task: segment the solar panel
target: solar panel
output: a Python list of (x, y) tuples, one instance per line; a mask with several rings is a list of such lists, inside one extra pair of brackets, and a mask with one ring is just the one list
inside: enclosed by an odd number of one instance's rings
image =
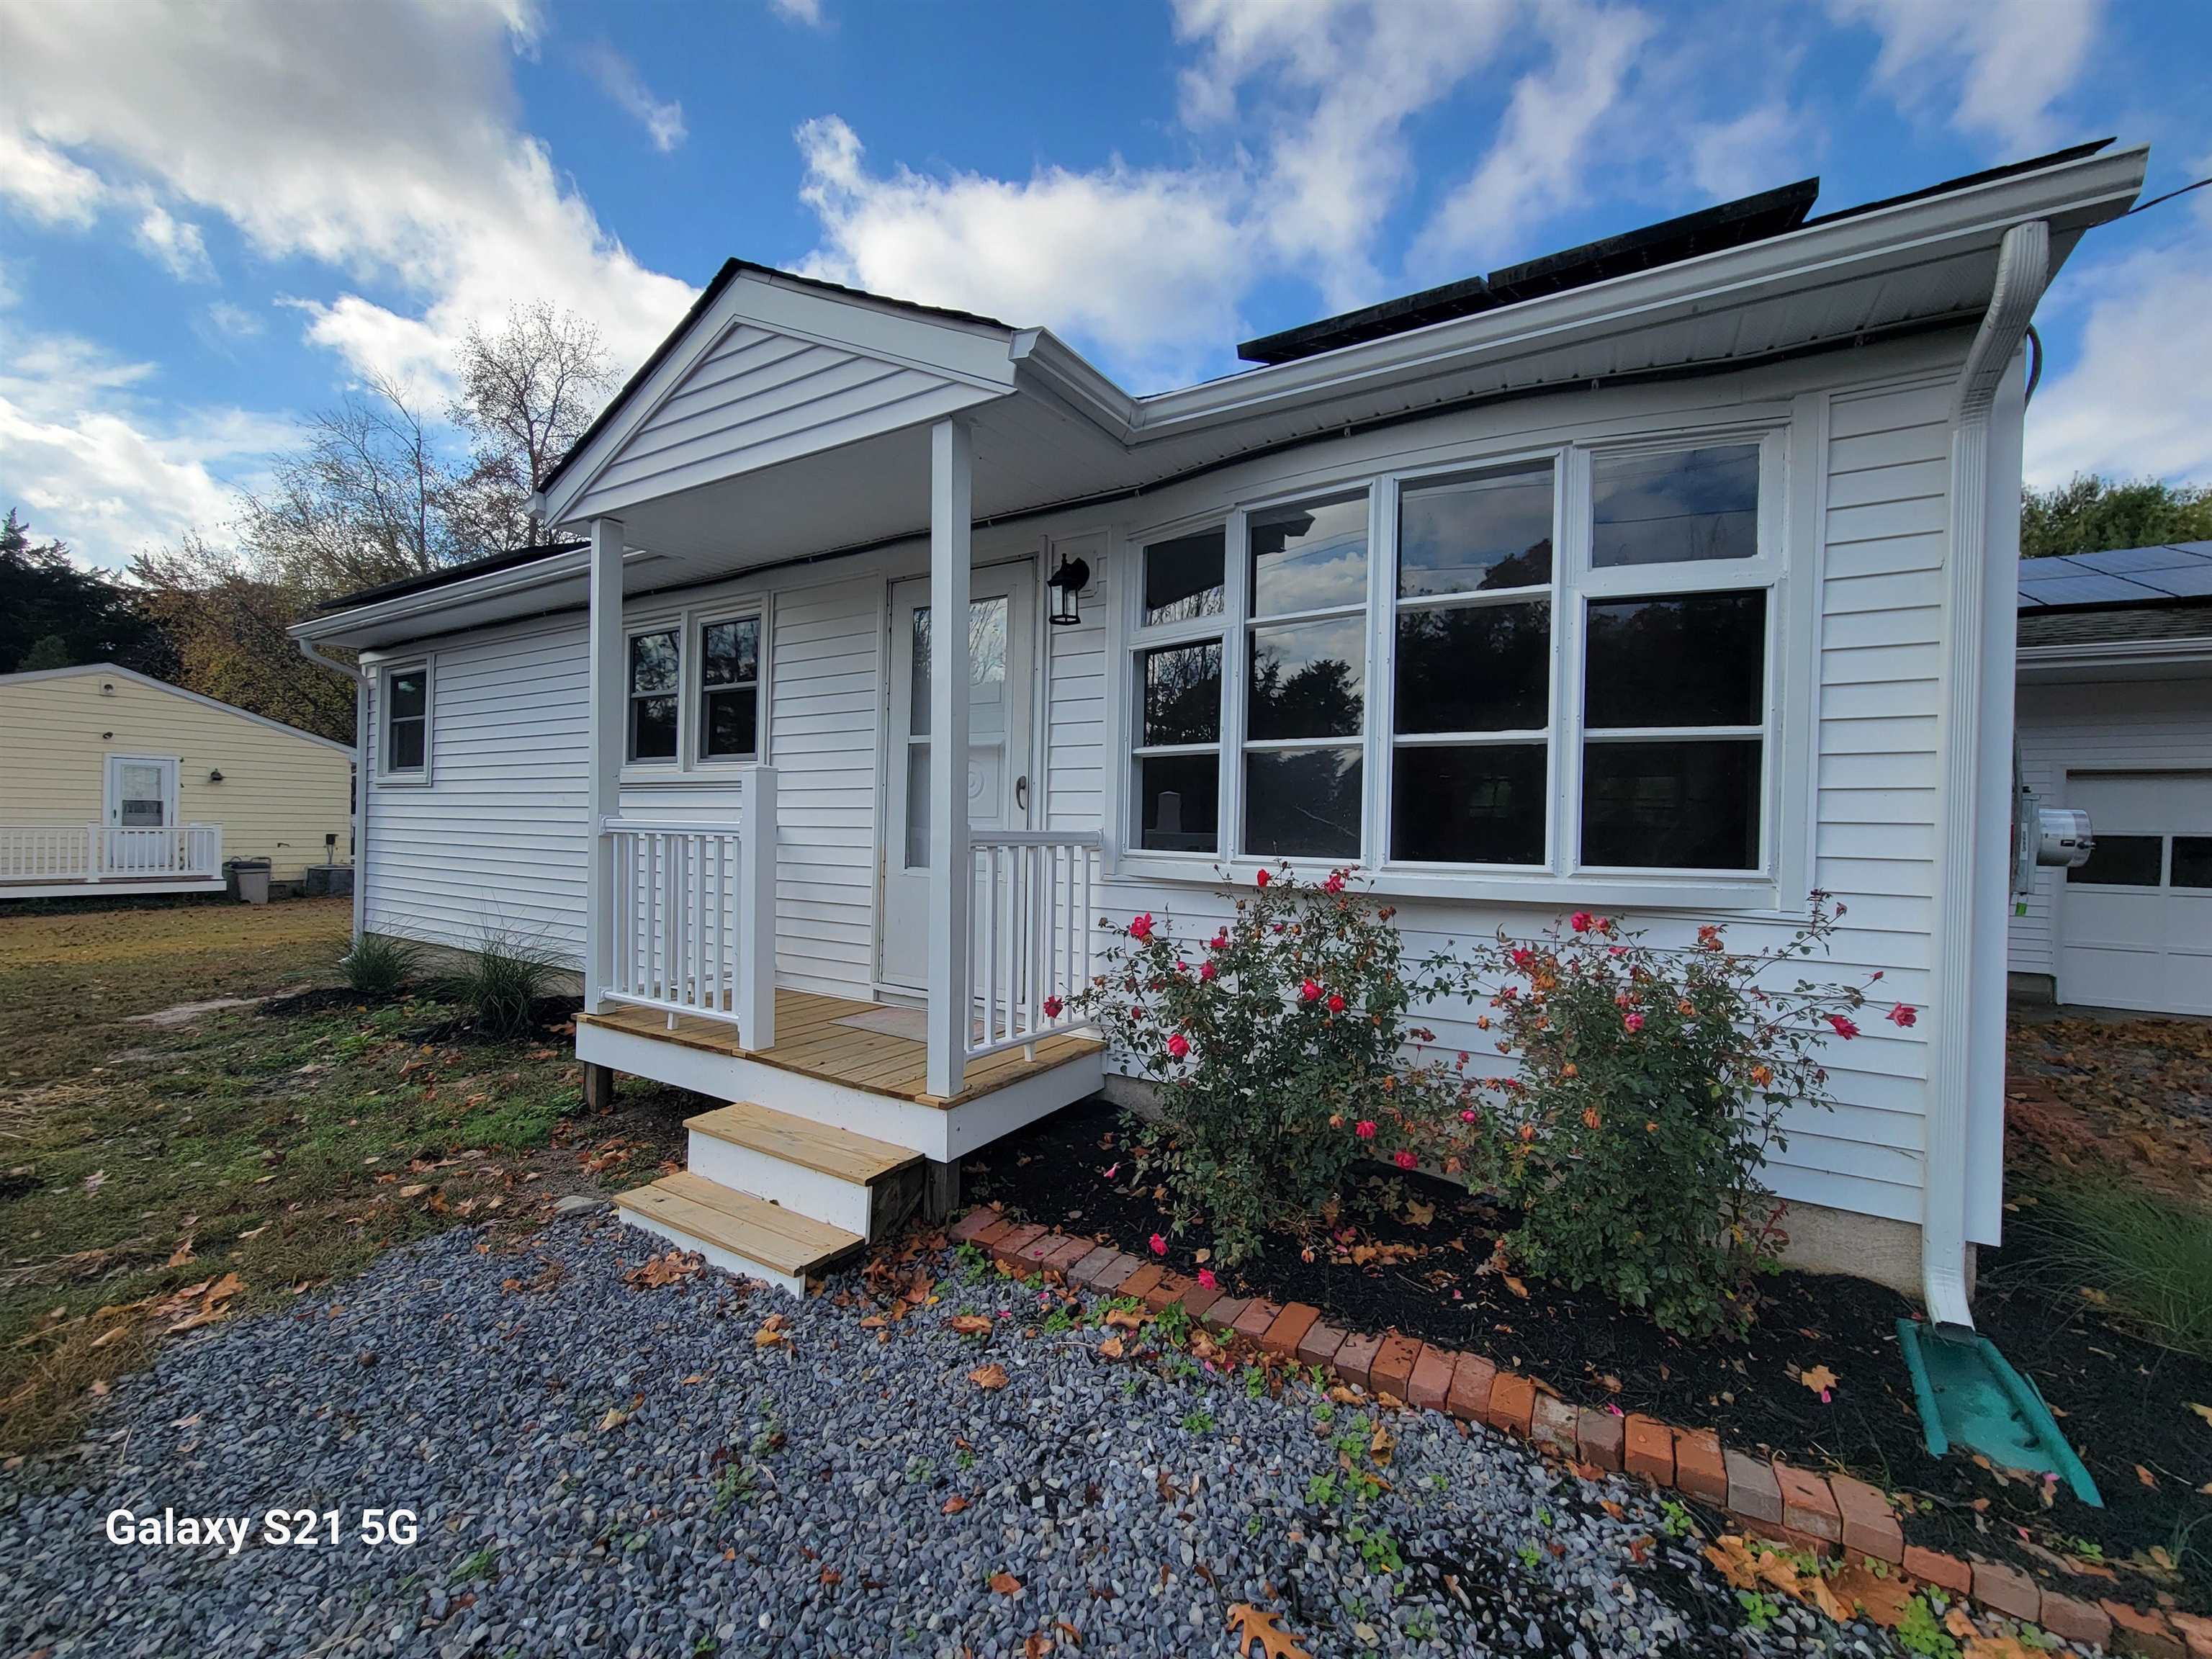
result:
[(2212, 542), (2193, 542), (2023, 559), (2019, 570), (2019, 605), (2023, 609), (2108, 605), (2138, 605), (2212, 597)]

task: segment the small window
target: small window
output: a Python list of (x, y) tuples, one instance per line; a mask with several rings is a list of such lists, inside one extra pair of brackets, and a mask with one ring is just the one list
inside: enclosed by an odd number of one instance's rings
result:
[(1218, 527), (1146, 546), (1144, 556), (1143, 626), (1153, 627), (1222, 614), (1224, 603), (1225, 529)]
[(708, 623), (701, 629), (700, 752), (702, 760), (750, 760), (757, 755), (760, 618), (750, 617)]
[(2081, 866), (2067, 872), (2067, 879), (2073, 884), (2157, 888), (2163, 884), (2164, 837), (2155, 835), (2098, 835), (2089, 858)]
[(1188, 645), (1166, 647), (1145, 653), (1142, 658), (1143, 712), (1139, 744), (1146, 747), (1216, 744), (1219, 738), (1222, 696), (1221, 643), (1208, 639)]
[(385, 769), (386, 775), (422, 775), (427, 772), (428, 742), (428, 669), (425, 665), (391, 672), (386, 678)]
[(1214, 853), (1218, 844), (1219, 757), (1215, 752), (1192, 755), (1149, 755), (1137, 760), (1139, 845), (1146, 850)]
[(1554, 483), (1553, 465), (1548, 462), (1407, 489), (1401, 507), (1399, 592), (1401, 599), (1546, 586), (1552, 580)]
[(678, 635), (673, 629), (635, 635), (629, 641), (628, 757), (634, 762), (673, 761), (678, 756), (678, 713), (679, 676)]
[(1279, 616), (1365, 604), (1369, 507), (1364, 494), (1351, 499), (1275, 509), (1254, 514), (1248, 524), (1251, 564), (1251, 612), (1255, 617)]
[(2212, 836), (2176, 836), (2172, 840), (2170, 884), (2175, 889), (2212, 890)]
[(1757, 556), (1759, 447), (1753, 444), (1713, 446), (1660, 454), (1599, 455), (1592, 466), (1592, 564), (1597, 568), (1749, 558)]

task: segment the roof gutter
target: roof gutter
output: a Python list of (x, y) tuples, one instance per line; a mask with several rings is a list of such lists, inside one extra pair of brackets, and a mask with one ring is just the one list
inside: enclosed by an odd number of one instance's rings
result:
[[(2002, 646), (1990, 623), (1992, 414), (2003, 376), (2019, 349), (2050, 271), (2050, 226), (2035, 218), (2010, 227), (2002, 238), (1991, 298), (1956, 386), (1952, 405), (1941, 841), (1941, 891), (1934, 942), (1932, 1068), (1925, 1125), (1922, 1242), (1923, 1297), (1929, 1318), (1938, 1326), (1972, 1328), (1966, 1233), (1970, 1138), (1976, 1089), (2002, 1088), (1978, 1058), (1983, 1009), (1991, 988), (1976, 966), (1986, 954), (1982, 936), (1995, 927), (2002, 970), (2003, 860), (2001, 847), (1982, 858), (1990, 753), (2001, 749), (2001, 787), (2009, 789), (2010, 720), (1984, 718), (1990, 699), (1988, 654)], [(2008, 698), (2012, 666), (2007, 659), (2002, 696)], [(2002, 974), (1994, 982), (2001, 1020)]]

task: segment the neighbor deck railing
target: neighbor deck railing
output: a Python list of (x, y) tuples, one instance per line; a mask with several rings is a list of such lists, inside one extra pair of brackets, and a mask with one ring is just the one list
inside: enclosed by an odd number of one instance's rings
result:
[(664, 1011), (672, 1030), (684, 1014), (734, 1024), (742, 1047), (759, 1050), (774, 1042), (775, 862), (775, 781), (773, 769), (761, 767), (745, 773), (740, 823), (611, 818), (603, 822), (604, 855), (611, 860), (611, 965), (603, 1000)]
[(90, 824), (0, 825), (0, 881), (21, 884), (80, 881), (218, 878), (222, 872), (222, 826), (213, 823), (160, 827), (121, 827)]
[(1092, 892), (1103, 843), (1097, 832), (987, 830), (971, 836), (971, 1001), (975, 1012), (964, 1052), (972, 1060), (1020, 1046), (1031, 1055), (1039, 1039), (1082, 1024), (1070, 1006), (1090, 979)]

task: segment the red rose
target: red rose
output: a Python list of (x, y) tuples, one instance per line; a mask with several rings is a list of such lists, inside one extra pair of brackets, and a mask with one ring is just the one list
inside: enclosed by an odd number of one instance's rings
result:
[(1626, 1030), (1632, 1034), (1640, 1031), (1644, 1023), (1644, 1017), (1640, 1012), (1631, 1012), (1624, 1017), (1624, 1025)]
[(1363, 1139), (1373, 1139), (1376, 1133), (1376, 1125), (1373, 1121), (1363, 1120), (1355, 1124), (1355, 1135)]
[(1414, 1154), (1409, 1150), (1401, 1149), (1394, 1155), (1394, 1161), (1396, 1166), (1403, 1170), (1409, 1170), (1414, 1167), (1417, 1160)]
[(1826, 1017), (1827, 1021), (1838, 1036), (1847, 1040), (1859, 1035), (1859, 1029), (1852, 1020), (1842, 1014), (1832, 1014)]
[(1179, 1032), (1170, 1036), (1166, 1045), (1167, 1050), (1170, 1056), (1179, 1060), (1188, 1055), (1190, 1047), (1188, 1039)]
[(1571, 922), (1573, 931), (1578, 933), (1588, 932), (1592, 927), (1593, 920), (1589, 913), (1578, 910), (1571, 916)]
[(1199, 970), (1199, 975), (1202, 981), (1210, 981), (1216, 977), (1218, 970), (1215, 963), (1208, 961), (1202, 963)]
[(1322, 994), (1322, 987), (1314, 979), (1307, 978), (1301, 982), (1299, 993), (1302, 1000), (1310, 1003), (1319, 1000)]
[(1198, 1282), (1202, 1288), (1211, 1290), (1218, 1288), (1218, 1279), (1211, 1268), (1200, 1267), (1196, 1276)]
[(1331, 1012), (1342, 1012), (1346, 1006), (1346, 1000), (1340, 994), (1331, 994), (1327, 1000), (1327, 1006)]
[(1262, 868), (1255, 873), (1255, 886), (1264, 889), (1270, 884), (1271, 875), (1268, 870)]
[(1162, 1235), (1156, 1233), (1151, 1236), (1149, 1243), (1152, 1252), (1157, 1255), (1164, 1255), (1167, 1249), (1167, 1242)]
[(1136, 917), (1130, 925), (1128, 931), (1130, 936), (1140, 941), (1149, 940), (1153, 929), (1153, 919), (1148, 912)]
[(1899, 1003), (1889, 1011), (1887, 1018), (1901, 1028), (1910, 1028), (1917, 1023), (1917, 1012), (1910, 1006)]
[(1048, 1018), (1055, 1019), (1059, 1018), (1065, 1006), (1061, 998), (1055, 994), (1048, 997), (1043, 1004), (1044, 1012)]

